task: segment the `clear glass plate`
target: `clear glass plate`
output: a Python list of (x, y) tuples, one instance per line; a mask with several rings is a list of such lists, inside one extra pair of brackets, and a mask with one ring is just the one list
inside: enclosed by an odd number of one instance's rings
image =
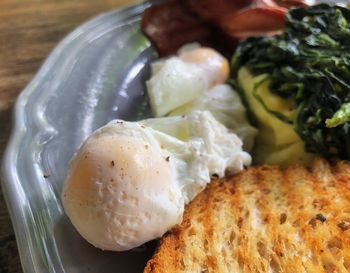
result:
[(80, 26), (61, 42), (50, 55), (36, 76), (20, 95), (16, 104), (13, 133), (3, 161), (3, 189), (14, 227), (24, 273), (67, 272), (65, 273), (84, 272), (142, 272), (144, 265), (154, 249), (154, 244), (148, 244), (134, 250), (121, 253), (102, 251), (88, 244), (76, 231), (63, 211), (60, 199), (62, 184), (66, 174), (68, 162), (83, 140), (95, 129), (103, 125), (113, 118), (135, 120), (151, 116), (145, 92), (144, 82), (149, 76), (149, 61), (157, 57), (149, 42), (141, 33), (139, 27), (140, 15), (151, 2), (145, 2), (129, 8), (104, 14)]
[[(154, 243), (150, 243), (134, 250), (120, 253), (99, 250), (88, 244), (76, 231), (63, 211), (60, 199), (60, 194), (69, 161), (84, 139), (94, 130), (114, 118), (120, 118), (128, 120), (136, 120), (151, 116), (145, 92), (144, 82), (149, 76), (149, 62), (157, 57), (149, 42), (141, 33), (139, 27), (140, 15), (146, 7), (160, 0), (146, 2), (123, 10), (115, 11), (102, 15), (79, 27), (63, 40), (50, 55), (36, 76), (20, 95), (15, 106), (14, 129), (4, 157), (2, 168), (2, 186), (14, 227), (24, 273), (64, 272), (68, 273), (101, 272), (125, 273), (142, 272), (147, 259), (151, 256), (154, 249)], [(340, 2), (331, 0), (323, 2)]]

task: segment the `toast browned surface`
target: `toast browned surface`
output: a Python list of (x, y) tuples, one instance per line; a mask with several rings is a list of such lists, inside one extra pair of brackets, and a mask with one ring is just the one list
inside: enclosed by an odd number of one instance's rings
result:
[(323, 160), (316, 160), (310, 169), (299, 167), (282, 168), (269, 166), (251, 167), (230, 178), (214, 181), (188, 205), (185, 212), (183, 222), (163, 237), (156, 252), (145, 268), (144, 273), (162, 273), (185, 272), (193, 273), (216, 272), (238, 273), (243, 272), (267, 272), (271, 273), (284, 272), (350, 272), (350, 163), (346, 162), (329, 163)]

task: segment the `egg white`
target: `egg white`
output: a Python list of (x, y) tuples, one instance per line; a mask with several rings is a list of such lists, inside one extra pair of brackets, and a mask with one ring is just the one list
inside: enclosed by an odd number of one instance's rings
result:
[(255, 127), (251, 126), (247, 118), (246, 110), (237, 92), (228, 84), (220, 84), (206, 91), (201, 95), (192, 101), (180, 107), (169, 113), (169, 116), (174, 116), (185, 115), (190, 112), (196, 110), (210, 111), (217, 120), (237, 135), (244, 142), (244, 151), (251, 151), (254, 145), (254, 140), (258, 131)]
[(249, 154), (242, 149), (243, 144), (240, 138), (235, 134), (229, 131), (226, 127), (216, 120), (209, 111), (193, 111), (186, 115), (160, 118), (149, 119), (140, 122), (140, 124), (151, 128), (161, 133), (159, 141), (172, 162), (177, 177), (176, 179), (182, 190), (186, 203), (192, 200), (210, 181), (213, 175), (220, 177), (224, 176), (226, 171), (238, 172), (251, 163), (251, 158)]

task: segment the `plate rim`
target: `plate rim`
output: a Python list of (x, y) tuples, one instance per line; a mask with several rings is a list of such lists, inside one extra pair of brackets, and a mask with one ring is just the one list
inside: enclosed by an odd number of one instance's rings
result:
[[(18, 167), (16, 157), (20, 148), (19, 144), (21, 143), (30, 127), (30, 124), (25, 117), (26, 115), (30, 116), (34, 115), (33, 111), (26, 112), (25, 106), (33, 94), (35, 94), (36, 89), (44, 75), (46, 75), (50, 72), (50, 68), (55, 64), (64, 50), (71, 42), (78, 35), (85, 31), (98, 26), (99, 22), (103, 22), (107, 17), (125, 13), (135, 13), (139, 10), (143, 10), (152, 5), (162, 2), (164, 0), (146, 0), (141, 2), (108, 11), (97, 15), (80, 24), (62, 38), (55, 47), (51, 50), (34, 76), (19, 94), (13, 107), (11, 120), (12, 128), (4, 152), (1, 162), (0, 179), (0, 183), (4, 199), (9, 213), (15, 236), (22, 269), (24, 273), (31, 273), (40, 272), (34, 263), (29, 247), (30, 232), (28, 230), (28, 222), (24, 216), (25, 215), (24, 206), (19, 205), (17, 201), (20, 192), (25, 195), (21, 190), (21, 183), (18, 177)], [(50, 272), (57, 272), (54, 270)]]

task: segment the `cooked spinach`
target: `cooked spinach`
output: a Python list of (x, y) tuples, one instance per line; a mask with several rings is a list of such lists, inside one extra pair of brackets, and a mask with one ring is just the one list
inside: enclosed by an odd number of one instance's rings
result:
[(285, 29), (282, 34), (270, 37), (252, 37), (241, 41), (232, 60), (233, 73), (235, 78), (240, 67), (245, 66), (255, 75), (268, 74), (271, 82), (270, 87), (272, 92), (284, 98), (293, 98), (296, 114), (293, 120), (282, 120), (292, 124), (297, 132), (304, 141), (306, 150), (312, 152), (321, 154), (328, 157), (336, 156), (342, 158), (350, 159), (350, 11), (343, 7), (321, 4), (304, 8), (291, 9), (286, 17)]

